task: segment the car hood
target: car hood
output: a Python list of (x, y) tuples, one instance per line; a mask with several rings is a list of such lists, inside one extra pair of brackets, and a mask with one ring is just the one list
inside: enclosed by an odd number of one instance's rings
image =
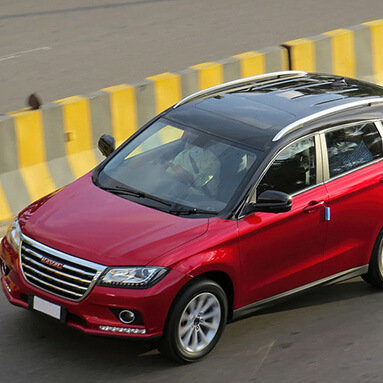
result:
[(105, 191), (93, 185), (90, 174), (83, 177), (54, 194), (33, 204), (22, 212), (19, 218), (21, 229), (24, 234), (46, 245), (71, 255), (102, 264), (111, 266), (134, 265), (145, 265), (167, 252), (192, 240), (206, 232), (208, 225), (208, 218), (193, 219), (176, 216), (141, 205)]

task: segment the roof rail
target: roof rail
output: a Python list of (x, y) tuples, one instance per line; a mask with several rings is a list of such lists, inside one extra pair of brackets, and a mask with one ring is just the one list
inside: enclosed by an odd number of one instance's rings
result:
[(175, 108), (192, 101), (224, 91), (231, 90), (233, 87), (238, 86), (250, 85), (253, 83), (266, 81), (276, 79), (294, 77), (301, 77), (306, 75), (307, 73), (303, 71), (278, 71), (280, 72), (275, 72), (263, 74), (245, 78), (238, 79), (205, 89), (192, 94), (184, 98), (172, 107)]
[(383, 97), (376, 97), (373, 98), (355, 101), (345, 104), (330, 108), (310, 115), (300, 119), (288, 125), (276, 134), (272, 141), (275, 142), (277, 141), (289, 133), (298, 129), (308, 122), (340, 112), (356, 108), (366, 106), (371, 106), (379, 104), (383, 104)]

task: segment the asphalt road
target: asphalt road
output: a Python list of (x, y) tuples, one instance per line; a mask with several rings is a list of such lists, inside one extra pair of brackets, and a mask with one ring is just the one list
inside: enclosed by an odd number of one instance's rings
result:
[[(263, 0), (138, 0), (134, 1), (100, 0), (68, 0), (62, 3), (55, 0), (0, 0), (0, 113), (21, 108), (28, 93), (38, 92), (46, 102), (76, 94), (84, 94), (107, 86), (136, 81), (153, 74), (182, 69), (191, 65), (273, 45), (286, 41), (383, 17), (383, 2), (379, 0), (291, 0), (287, 1)], [(222, 339), (212, 354), (198, 364), (179, 366), (167, 361), (147, 345), (113, 339), (87, 336), (65, 327), (48, 318), (10, 305), (0, 292), (0, 382), (14, 383), (77, 382), (87, 383), (124, 382), (272, 382), (295, 383), (334, 382), (341, 383), (382, 382), (383, 324), (383, 292), (372, 289), (359, 278), (344, 283), (314, 290), (227, 326)], [(0, 230), (0, 236), (5, 232), (4, 225)]]
[(9, 383), (20, 382), (36, 383), (47, 382), (64, 383), (71, 382), (94, 383), (154, 382), (159, 383), (192, 382), (211, 383), (234, 382), (269, 382), (298, 383), (331, 382), (344, 383), (381, 382), (383, 370), (381, 359), (383, 344), (382, 304), (383, 293), (373, 289), (359, 279), (354, 279), (347, 282), (315, 290), (263, 311), (253, 316), (228, 325), (220, 342), (210, 356), (197, 364), (189, 365), (177, 365), (165, 359), (154, 349), (144, 343), (134, 343), (115, 339), (87, 336), (66, 327), (47, 317), (11, 306), (6, 301), (4, 295), (0, 295), (0, 381)]
[(0, 13), (0, 114), (24, 107), (27, 96), (36, 91), (45, 102), (79, 94), (85, 94), (109, 86), (138, 81), (146, 77), (164, 72), (181, 70), (195, 64), (217, 60), (237, 54), (280, 44), (292, 39), (311, 36), (331, 30), (355, 25), (383, 17), (383, 2), (379, 0), (235, 0), (68, 0), (64, 1), (52, 0), (1, 0)]

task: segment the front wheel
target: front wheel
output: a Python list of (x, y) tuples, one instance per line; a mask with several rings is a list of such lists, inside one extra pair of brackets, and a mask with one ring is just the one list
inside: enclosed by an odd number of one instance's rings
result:
[(178, 362), (194, 362), (199, 360), (209, 353), (216, 345), (224, 329), (226, 323), (228, 307), (227, 298), (222, 288), (216, 283), (206, 279), (196, 281), (191, 285), (178, 297), (169, 314), (164, 333), (160, 346), (160, 351)]
[(365, 281), (374, 286), (379, 288), (383, 288), (383, 229), (379, 235), (374, 246), (369, 265), (369, 269), (367, 274), (363, 275), (362, 277)]

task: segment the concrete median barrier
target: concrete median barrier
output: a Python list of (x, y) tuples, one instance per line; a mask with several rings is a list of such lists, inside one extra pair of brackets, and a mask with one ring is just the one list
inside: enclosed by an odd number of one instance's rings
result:
[(362, 79), (380, 84), (383, 84), (383, 20), (377, 20), (352, 27), (344, 29), (339, 29), (308, 38), (303, 38), (287, 42), (283, 45), (289, 50), (289, 57), (290, 69), (334, 74)]
[(138, 83), (117, 85), (83, 96), (75, 96), (43, 105), (39, 110), (23, 110), (0, 115), (0, 222), (8, 220), (27, 204), (89, 172), (103, 158), (97, 149), (98, 138), (103, 134), (113, 134), (118, 145), (154, 116), (188, 95), (223, 82), (268, 72), (292, 69), (332, 73), (364, 79), (383, 84), (383, 20), (377, 20), (349, 28), (325, 33), (321, 35), (287, 42), (278, 47), (267, 48), (256, 52), (246, 52), (223, 60), (195, 65), (175, 73), (164, 73), (150, 77)]

